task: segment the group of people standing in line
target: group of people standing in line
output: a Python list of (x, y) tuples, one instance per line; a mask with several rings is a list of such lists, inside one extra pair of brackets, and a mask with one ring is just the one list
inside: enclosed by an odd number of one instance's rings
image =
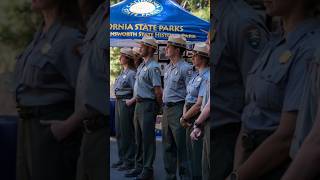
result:
[[(118, 124), (120, 147), (126, 146), (129, 140), (131, 149), (119, 148), (120, 161), (112, 166), (124, 170), (133, 169), (124, 176), (140, 179), (152, 179), (152, 165), (155, 154), (155, 146), (154, 125), (157, 112), (161, 106), (164, 114), (162, 120), (165, 179), (177, 179), (176, 174), (178, 168), (180, 179), (228, 180), (238, 180), (260, 179), (275, 180), (279, 179), (288, 180), (316, 179), (320, 177), (317, 161), (319, 157), (319, 126), (320, 120), (318, 107), (320, 87), (320, 48), (319, 43), (320, 37), (319, 0), (264, 0), (266, 14), (272, 17), (280, 17), (281, 23), (275, 32), (270, 32), (263, 17), (242, 0), (221, 0), (213, 2), (212, 23), (209, 40), (210, 48), (197, 43), (193, 49), (194, 55), (192, 61), (196, 71), (180, 57), (185, 49), (183, 38), (175, 35), (169, 37), (165, 55), (171, 60), (164, 72), (164, 85), (161, 89), (159, 65), (152, 57), (157, 47), (154, 38), (143, 38), (138, 53), (144, 59), (136, 71), (131, 69), (124, 72), (117, 78), (115, 92), (117, 99), (117, 107), (116, 111)], [(128, 49), (122, 49), (121, 64), (135, 59)], [(126, 134), (129, 128), (122, 129), (121, 123), (130, 123), (130, 141)], [(121, 117), (123, 111), (131, 108), (131, 113), (127, 119)], [(120, 94), (124, 89), (131, 93)], [(212, 67), (209, 71), (209, 59)], [(211, 78), (211, 88), (208, 86)]]
[[(155, 129), (156, 116), (162, 111), (162, 126), (164, 161), (165, 170), (167, 179), (176, 179), (177, 169), (179, 169), (179, 177), (185, 178), (201, 179), (202, 173), (201, 164), (203, 144), (201, 131), (193, 132), (197, 128), (202, 129), (202, 124), (195, 122), (201, 111), (209, 98), (209, 84), (210, 80), (209, 55), (209, 44), (203, 43), (194, 44), (192, 62), (193, 66), (182, 58), (187, 48), (187, 40), (182, 36), (177, 34), (173, 34), (169, 36), (165, 50), (166, 56), (170, 59), (170, 63), (164, 68), (163, 86), (162, 87), (160, 65), (152, 58), (158, 47), (157, 41), (153, 37), (145, 36), (139, 43), (141, 48), (121, 48), (120, 64), (123, 66), (123, 70), (116, 80), (114, 88), (116, 99), (116, 107), (115, 112), (117, 145), (118, 147), (119, 161), (113, 164), (111, 168), (116, 168), (120, 171), (127, 171), (124, 177), (134, 177), (137, 179), (153, 179), (153, 164), (156, 152)], [(198, 140), (192, 140), (193, 137)]]

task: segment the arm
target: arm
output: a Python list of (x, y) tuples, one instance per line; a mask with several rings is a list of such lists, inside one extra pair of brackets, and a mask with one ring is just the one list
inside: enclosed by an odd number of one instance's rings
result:
[[(319, 132), (320, 126), (320, 106), (318, 106), (316, 121), (310, 133), (307, 137), (296, 157), (292, 163), (288, 170), (282, 179), (283, 180), (290, 180), (311, 179), (315, 179), (320, 176), (319, 171), (320, 151), (320, 130)], [(318, 101), (319, 103), (320, 101), (320, 97)]]
[(203, 110), (195, 122), (199, 123), (197, 124), (202, 124), (203, 122), (209, 118), (210, 114), (210, 98), (207, 103), (203, 109)]
[(243, 133), (243, 128), (241, 128), (241, 129), (238, 136), (235, 149), (234, 166), (234, 170), (238, 169), (243, 162), (244, 160), (243, 153), (244, 155), (244, 150), (242, 144), (241, 146), (242, 140), (241, 138)]
[(155, 97), (156, 95), (156, 100), (160, 108), (162, 105), (162, 88), (160, 86), (156, 86), (155, 88), (154, 86)]
[(237, 171), (239, 175), (239, 180), (251, 179), (255, 179), (276, 167), (282, 164), (285, 160), (289, 158), (289, 152), (292, 138), (294, 134), (296, 118), (297, 116), (297, 112), (283, 112), (281, 118), (280, 125), (276, 131), (261, 144), (243, 165), (239, 167)]
[(202, 101), (203, 98), (200, 95), (197, 99), (196, 103), (183, 115), (183, 119), (187, 119), (186, 120), (190, 119), (198, 113), (200, 112)]

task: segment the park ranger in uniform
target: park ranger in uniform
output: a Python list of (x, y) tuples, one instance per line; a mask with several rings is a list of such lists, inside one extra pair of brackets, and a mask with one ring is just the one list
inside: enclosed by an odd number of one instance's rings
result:
[[(79, 127), (74, 131), (63, 138), (59, 138), (55, 130), (55, 125), (60, 123), (57, 119), (63, 121), (73, 113), (74, 109), (74, 96), (77, 76), (80, 64), (80, 56), (74, 51), (79, 44), (81, 44), (83, 36), (78, 29), (80, 24), (81, 15), (75, 12), (79, 12), (77, 2), (71, 1), (65, 2), (61, 1), (44, 0), (40, 1), (32, 1), (32, 9), (41, 12), (44, 21), (39, 28), (32, 41), (17, 60), (15, 72), (16, 96), (17, 109), (20, 119), (18, 123), (17, 166), (17, 180), (54, 180), (58, 179), (63, 180), (74, 180), (76, 175), (76, 167), (81, 139), (81, 132)], [(67, 7), (71, 4), (69, 7), (72, 12), (67, 12), (60, 7)]]
[(81, 49), (82, 58), (77, 81), (75, 111), (69, 118), (61, 123), (55, 125), (56, 136), (62, 139), (73, 131), (82, 124), (84, 129), (83, 137), (80, 152), (80, 156), (78, 160), (77, 175), (77, 180), (92, 180), (109, 179), (109, 168), (108, 164), (109, 158), (108, 137), (109, 139), (108, 128), (108, 118), (107, 93), (108, 85), (107, 72), (108, 70), (106, 62), (107, 58), (107, 49), (109, 41), (107, 41), (108, 34), (106, 28), (109, 22), (107, 20), (108, 16), (107, 3), (103, 2), (99, 7), (88, 22), (88, 30), (84, 39), (83, 45)]
[(163, 117), (162, 124), (163, 136), (164, 158), (164, 163), (166, 174), (166, 180), (172, 180), (176, 179), (176, 174), (177, 166), (178, 164), (179, 174), (182, 179), (188, 177), (191, 175), (188, 171), (188, 167), (186, 147), (186, 138), (185, 129), (179, 124), (179, 119), (182, 115), (183, 111), (183, 106), (185, 102), (186, 92), (186, 87), (193, 73), (192, 66), (184, 60), (182, 58), (183, 53), (185, 52), (186, 46), (186, 40), (183, 36), (179, 35), (170, 35), (167, 42), (166, 52), (166, 56), (170, 58), (170, 63), (166, 66), (164, 74), (164, 81), (163, 104)]
[(190, 169), (192, 176), (192, 180), (202, 180), (202, 172), (201, 163), (203, 143), (202, 139), (198, 139), (197, 141), (193, 141), (190, 136), (193, 129), (193, 124), (199, 115), (201, 109), (203, 98), (205, 97), (206, 91), (207, 79), (208, 81), (210, 75), (209, 58), (209, 52), (206, 46), (206, 44), (202, 43), (198, 43), (194, 45), (193, 54), (192, 60), (193, 64), (196, 67), (197, 71), (188, 83), (187, 90), (186, 102), (184, 106), (183, 114), (180, 120), (181, 125), (186, 128), (186, 145), (188, 157), (191, 163)]
[(118, 148), (119, 162), (114, 164), (112, 168), (118, 168), (119, 171), (129, 170), (133, 168), (134, 164), (135, 147), (134, 128), (133, 121), (134, 105), (134, 101), (132, 104), (128, 103), (133, 97), (133, 91), (135, 80), (135, 76), (136, 74), (134, 60), (134, 55), (131, 48), (122, 48), (120, 51), (121, 54), (120, 59), (120, 63), (123, 68), (123, 70), (116, 80), (114, 90), (116, 98), (115, 116), (116, 128), (116, 132), (117, 142)]
[(156, 40), (152, 37), (148, 36), (144, 36), (140, 42), (140, 49), (141, 55), (144, 60), (139, 66), (137, 70), (136, 79), (134, 87), (134, 98), (129, 101), (136, 101), (136, 105), (134, 115), (134, 120), (136, 139), (137, 146), (135, 168), (124, 176), (129, 177), (135, 177), (140, 180), (149, 179), (153, 179), (153, 164), (155, 157), (156, 151), (155, 128), (155, 124), (157, 113), (159, 112), (159, 108), (162, 104), (162, 93), (161, 82), (160, 67), (158, 63), (152, 58), (157, 49), (157, 44)]
[[(308, 71), (302, 97), (302, 102), (298, 116), (297, 120), (295, 133), (293, 139), (291, 146), (290, 155), (293, 161), (283, 178), (283, 180), (315, 179), (320, 179), (319, 166), (318, 161), (313, 160), (320, 158), (319, 151), (319, 144), (320, 112), (320, 105), (319, 107), (320, 99), (320, 48), (318, 48), (315, 53), (314, 59), (309, 63), (308, 67)], [(319, 47), (319, 38), (315, 38), (318, 39), (317, 44)]]
[(264, 19), (259, 17), (257, 13), (242, 0), (215, 0), (213, 15), (213, 30), (214, 34), (210, 56), (213, 65), (212, 82), (212, 91), (211, 95), (214, 99), (211, 103), (211, 111), (213, 115), (210, 122), (211, 124), (210, 144), (215, 147), (210, 148), (210, 168), (213, 175), (210, 179), (225, 179), (232, 170), (233, 164), (233, 157), (237, 136), (240, 129), (241, 115), (244, 105), (244, 97), (247, 74), (257, 57), (261, 49), (263, 48), (266, 41), (267, 30), (264, 24)]

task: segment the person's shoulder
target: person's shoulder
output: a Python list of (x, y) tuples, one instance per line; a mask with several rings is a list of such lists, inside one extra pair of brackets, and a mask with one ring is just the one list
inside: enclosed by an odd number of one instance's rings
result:
[(66, 42), (68, 40), (82, 40), (84, 36), (84, 35), (81, 31), (81, 30), (70, 26), (64, 25), (62, 25), (61, 28), (58, 39), (59, 41), (63, 41)]
[(255, 25), (263, 27), (265, 26), (265, 19), (262, 14), (260, 14), (252, 7), (248, 4), (242, 0), (230, 0), (230, 6), (227, 12), (227, 16), (225, 20), (229, 25), (234, 25), (240, 27), (251, 25)]
[(129, 69), (128, 74), (130, 77), (131, 75), (134, 76), (136, 75), (136, 70), (132, 69)]
[(189, 63), (185, 61), (184, 60), (181, 64), (181, 69), (184, 71), (190, 71), (188, 70), (192, 69), (192, 65)]
[(150, 64), (149, 62), (149, 67), (153, 69), (158, 68), (160, 68), (160, 64), (155, 60), (151, 60)]

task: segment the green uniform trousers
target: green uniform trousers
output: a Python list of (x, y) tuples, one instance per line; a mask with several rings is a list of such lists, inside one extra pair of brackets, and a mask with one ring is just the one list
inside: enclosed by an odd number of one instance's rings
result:
[[(201, 138), (196, 141), (193, 141), (190, 136), (191, 132), (193, 131), (193, 127), (189, 127), (187, 128), (186, 129), (186, 146), (189, 164), (190, 172), (191, 172), (192, 180), (201, 180), (202, 178), (202, 155), (203, 143), (203, 139)], [(191, 118), (189, 122), (192, 124), (193, 124), (195, 120), (196, 120), (200, 113), (199, 113)], [(186, 109), (189, 110), (192, 106), (194, 104), (187, 104)]]
[(180, 124), (180, 117), (182, 116), (184, 103), (179, 103), (171, 107), (165, 106), (163, 108), (162, 131), (163, 141), (162, 139), (164, 151), (164, 165), (166, 173), (166, 180), (174, 180), (178, 178), (176, 178), (177, 167), (178, 165), (179, 175), (181, 179), (190, 179), (191, 177), (187, 155), (186, 144), (186, 130)]
[(40, 108), (36, 107), (30, 108), (22, 108), (19, 113), (21, 118), (18, 123), (18, 133), (17, 156), (17, 180), (76, 180), (76, 174), (77, 160), (79, 155), (82, 133), (80, 129), (72, 134), (61, 142), (59, 142), (54, 138), (49, 125), (42, 122), (49, 120), (63, 120), (69, 117), (74, 110), (63, 106), (57, 107), (50, 106)]
[(224, 125), (224, 126), (212, 129), (210, 133), (210, 172), (211, 179), (225, 179), (232, 172), (233, 168), (234, 157), (235, 147), (237, 139), (240, 129), (240, 124), (238, 123), (234, 123), (232, 124)]
[(133, 119), (134, 115), (134, 108), (135, 106), (133, 105), (129, 107), (126, 104), (124, 99), (117, 99), (115, 109), (115, 116), (116, 134), (118, 149), (118, 153), (120, 161), (123, 162), (128, 165), (132, 165), (134, 164), (135, 152), (135, 143)]
[(153, 171), (153, 163), (155, 158), (156, 150), (155, 128), (156, 116), (159, 108), (155, 100), (144, 100), (136, 103), (134, 115), (134, 119), (135, 133), (137, 149), (136, 148), (135, 164), (135, 168), (145, 171)]
[(82, 141), (81, 151), (78, 163), (77, 174), (77, 180), (105, 180), (109, 179), (109, 141), (109, 131), (107, 126), (102, 128), (101, 128), (90, 133), (84, 133)]
[(210, 170), (210, 133), (211, 129), (209, 119), (208, 119), (204, 127), (203, 145), (202, 154), (202, 179), (205, 180), (210, 180), (213, 178), (210, 175), (211, 171)]

